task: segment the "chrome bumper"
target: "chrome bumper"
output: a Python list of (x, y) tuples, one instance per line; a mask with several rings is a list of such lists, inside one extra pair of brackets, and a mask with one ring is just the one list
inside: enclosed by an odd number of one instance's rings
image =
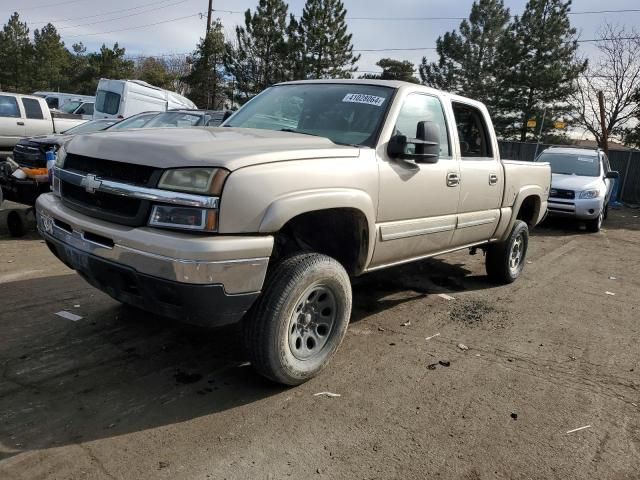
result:
[[(147, 228), (132, 229), (111, 224), (85, 216), (65, 207), (57, 196), (50, 194), (39, 196), (36, 207), (38, 230), (45, 239), (50, 237), (73, 249), (129, 267), (140, 273), (158, 278), (187, 284), (200, 285), (221, 284), (227, 294), (238, 294), (259, 292), (263, 284), (273, 243), (273, 237), (204, 237)], [(166, 254), (167, 250), (173, 252), (171, 256)], [(201, 259), (192, 258), (198, 255)]]

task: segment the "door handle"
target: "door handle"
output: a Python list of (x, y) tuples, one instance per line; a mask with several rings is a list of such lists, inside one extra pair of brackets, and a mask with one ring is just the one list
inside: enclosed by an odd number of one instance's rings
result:
[(24, 126), (24, 122), (23, 121), (19, 121), (18, 120), (17, 125), (22, 126)]
[(448, 172), (446, 178), (446, 183), (448, 187), (453, 187), (459, 185), (460, 181), (460, 176), (455, 172)]
[(498, 175), (494, 173), (493, 173), (489, 175), (489, 185), (496, 185), (498, 182)]

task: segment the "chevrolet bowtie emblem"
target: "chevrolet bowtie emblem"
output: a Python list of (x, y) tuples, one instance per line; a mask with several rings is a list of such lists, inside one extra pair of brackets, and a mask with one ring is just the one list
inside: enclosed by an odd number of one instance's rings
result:
[(101, 180), (98, 180), (96, 176), (91, 173), (83, 178), (81, 182), (81, 186), (84, 187), (87, 193), (94, 193), (101, 186), (102, 182)]

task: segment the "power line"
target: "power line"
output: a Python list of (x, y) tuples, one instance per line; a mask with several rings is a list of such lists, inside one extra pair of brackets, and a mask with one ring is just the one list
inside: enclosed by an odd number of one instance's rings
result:
[(74, 3), (78, 3), (87, 0), (67, 0), (67, 1), (51, 4), (43, 4), (35, 6), (29, 7), (24, 7), (26, 8), (21, 7), (19, 8), (21, 11), (26, 10), (30, 10), (39, 9), (43, 8), (60, 6)]
[(103, 19), (88, 23), (81, 24), (70, 26), (64, 26), (57, 29), (62, 30), (67, 29), (76, 28), (93, 25), (101, 23), (105, 23), (127, 18), (151, 12), (154, 12), (161, 9), (185, 3), (191, 0), (181, 0), (174, 3), (168, 4), (161, 6), (155, 6), (154, 8), (122, 16), (109, 19)]
[(87, 36), (92, 36), (112, 33), (125, 31), (144, 28), (157, 25), (163, 24), (203, 15), (201, 12), (193, 14), (175, 18), (173, 18), (158, 22), (119, 29), (101, 32), (97, 32), (80, 35), (65, 36), (65, 38), (75, 38)]
[(108, 12), (104, 12), (96, 14), (62, 19), (46, 20), (29, 21), (25, 22), (30, 25), (39, 24), (62, 22), (87, 19), (90, 18), (100, 17), (104, 15), (110, 15), (114, 13), (121, 13), (139, 9), (152, 5), (156, 5), (167, 2), (172, 0), (158, 0), (147, 3), (126, 9), (121, 9), (113, 10)]

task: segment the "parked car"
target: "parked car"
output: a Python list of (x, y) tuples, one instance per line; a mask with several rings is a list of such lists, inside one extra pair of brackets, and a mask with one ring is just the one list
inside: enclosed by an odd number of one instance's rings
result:
[(267, 89), (226, 120), (222, 128), (142, 129), (129, 132), (78, 136), (68, 141), (55, 169), (53, 191), (37, 200), (37, 226), (52, 252), (94, 286), (125, 303), (180, 320), (212, 326), (242, 321), (247, 352), (256, 371), (273, 380), (288, 385), (300, 384), (317, 374), (331, 359), (345, 335), (351, 313), (352, 295), (349, 277), (461, 249), (486, 251), (486, 270), (494, 282), (513, 283), (524, 269), (530, 230), (545, 216), (551, 175), (549, 164), (500, 160), (497, 140), (486, 107), (479, 102), (407, 82), (366, 80), (322, 80), (285, 83)]
[(585, 221), (586, 227), (589, 232), (598, 232), (607, 216), (609, 202), (611, 197), (615, 179), (619, 178), (619, 173), (611, 169), (609, 160), (602, 150), (589, 150), (577, 148), (551, 147), (542, 152), (535, 161), (540, 162), (547, 162), (551, 165), (552, 179), (548, 208), (551, 215), (561, 215)]
[[(108, 119), (92, 120), (76, 126), (60, 134), (39, 136), (21, 139), (14, 148), (12, 157), (14, 169), (5, 162), (0, 162), (0, 191), (4, 191), (4, 197), (15, 202), (29, 205), (33, 205), (40, 194), (50, 191), (49, 179), (46, 171), (47, 165), (46, 154), (50, 151), (56, 152), (71, 136), (108, 130), (122, 130), (143, 127), (149, 120), (158, 115), (158, 112), (144, 112), (124, 120)], [(15, 168), (21, 168), (25, 173), (24, 178), (18, 178), (13, 175)]]
[(95, 97), (93, 96), (67, 93), (44, 91), (38, 91), (33, 93), (34, 96), (38, 96), (44, 98), (50, 109), (61, 109), (64, 105), (70, 101), (87, 102), (95, 103)]
[(195, 109), (196, 105), (188, 99), (176, 93), (156, 87), (140, 80), (120, 80), (100, 79), (96, 93), (96, 101), (94, 111), (94, 118), (125, 118), (144, 111), (164, 111), (183, 108)]
[(43, 98), (35, 96), (0, 92), (0, 157), (8, 155), (21, 138), (54, 133), (60, 133), (86, 121), (81, 119), (55, 118), (51, 115), (50, 109)]
[(160, 113), (148, 122), (144, 128), (190, 127), (195, 126), (218, 126), (222, 123), (225, 111), (202, 110), (194, 109), (178, 109)]
[(62, 114), (77, 116), (77, 118), (81, 118), (86, 120), (90, 120), (93, 118), (94, 108), (94, 101), (89, 101), (71, 100), (53, 112), (59, 112)]

